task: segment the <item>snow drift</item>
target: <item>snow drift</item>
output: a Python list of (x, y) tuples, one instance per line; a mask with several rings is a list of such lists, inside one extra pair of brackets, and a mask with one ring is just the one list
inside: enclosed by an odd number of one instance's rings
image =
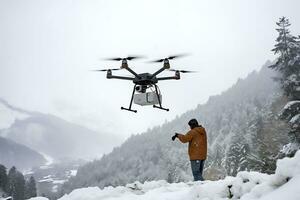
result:
[[(125, 186), (111, 187), (106, 187), (102, 190), (97, 187), (92, 187), (77, 189), (59, 199), (60, 200), (111, 200), (115, 199), (130, 200), (148, 200), (152, 199), (169, 200), (179, 200), (188, 199), (192, 200), (207, 199), (232, 199), (253, 200), (257, 199), (264, 200), (281, 200), (283, 199), (296, 200), (300, 199), (299, 187), (300, 183), (300, 152), (299, 150), (293, 158), (285, 158), (277, 161), (277, 166), (275, 174), (270, 175), (257, 172), (239, 172), (236, 177), (226, 177), (225, 179), (216, 181), (211, 181), (179, 183), (168, 183), (164, 180), (158, 181), (145, 182), (144, 184), (137, 182)], [(29, 200), (41, 200), (38, 196)]]

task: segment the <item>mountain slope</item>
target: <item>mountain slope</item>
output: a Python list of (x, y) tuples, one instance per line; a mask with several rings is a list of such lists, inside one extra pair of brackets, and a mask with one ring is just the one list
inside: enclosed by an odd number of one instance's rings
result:
[(91, 158), (100, 157), (102, 154), (111, 150), (111, 146), (119, 143), (118, 139), (110, 134), (100, 133), (90, 130), (86, 128), (66, 121), (53, 115), (34, 112), (29, 112), (12, 106), (3, 100), (0, 99), (0, 115), (4, 122), (5, 121), (0, 129), (0, 135), (27, 146), (33, 149), (49, 156), (57, 160), (67, 158), (75, 159), (82, 158)]
[(35, 166), (39, 166), (45, 163), (46, 161), (42, 155), (35, 151), (23, 145), (17, 143), (11, 140), (0, 137), (0, 163), (9, 168), (15, 165), (18, 169), (22, 170), (31, 168)]
[(245, 170), (255, 170), (269, 173), (274, 172), (276, 164), (275, 157), (287, 139), (286, 135), (288, 131), (288, 127), (286, 123), (278, 121), (276, 118), (278, 111), (286, 101), (282, 96), (279, 86), (271, 78), (277, 75), (267, 67), (271, 63), (266, 63), (259, 72), (254, 72), (250, 74), (244, 80), (240, 80), (231, 88), (219, 95), (211, 97), (206, 104), (197, 106), (194, 110), (189, 111), (171, 121), (166, 123), (159, 127), (156, 127), (140, 135), (134, 135), (119, 147), (114, 149), (113, 152), (105, 156), (101, 159), (87, 164), (79, 169), (77, 175), (64, 186), (65, 192), (69, 192), (75, 188), (90, 186), (98, 186), (102, 187), (110, 185), (124, 185), (129, 182), (155, 180), (165, 179), (169, 182), (177, 182), (191, 180), (191, 172), (187, 154), (187, 145), (182, 145), (177, 141), (172, 143), (171, 136), (176, 132), (188, 132), (187, 122), (192, 118), (197, 118), (200, 123), (206, 128), (208, 136), (209, 148), (208, 158), (205, 165), (205, 177), (211, 179), (218, 179), (227, 175), (236, 175), (238, 171)]
[(15, 120), (19, 120), (24, 119), (30, 116), (31, 113), (25, 111), (14, 107), (9, 104), (8, 103), (8, 102), (0, 98), (0, 130), (3, 129), (9, 128), (15, 121)]

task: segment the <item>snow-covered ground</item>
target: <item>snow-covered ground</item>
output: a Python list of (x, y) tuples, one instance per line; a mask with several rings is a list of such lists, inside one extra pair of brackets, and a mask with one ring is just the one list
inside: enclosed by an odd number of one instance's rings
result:
[[(107, 187), (103, 189), (96, 187), (92, 187), (77, 189), (59, 199), (60, 200), (150, 200), (154, 199), (165, 200), (183, 200), (187, 199), (192, 200), (218, 200), (225, 199), (258, 200), (280, 200), (284, 199), (293, 200), (300, 200), (300, 151), (298, 151), (294, 158), (285, 158), (277, 161), (277, 168), (275, 174), (269, 175), (256, 172), (239, 172), (236, 177), (226, 177), (225, 179), (216, 181), (191, 182), (183, 183), (174, 183), (170, 184), (163, 180), (159, 181), (146, 182), (143, 184), (136, 182), (125, 186), (113, 187)], [(45, 200), (47, 199), (38, 197), (37, 198), (33, 198), (30, 200)]]

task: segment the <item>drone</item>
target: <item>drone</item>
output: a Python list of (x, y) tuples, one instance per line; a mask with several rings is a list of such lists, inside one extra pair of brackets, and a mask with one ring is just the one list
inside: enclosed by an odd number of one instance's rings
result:
[[(116, 79), (127, 80), (132, 81), (134, 85), (129, 106), (128, 108), (122, 107), (121, 106), (121, 110), (131, 111), (136, 113), (138, 111), (132, 109), (132, 104), (134, 103), (142, 106), (151, 105), (155, 108), (161, 109), (162, 110), (169, 111), (169, 109), (162, 106), (162, 96), (160, 91), (158, 85), (157, 86), (158, 81), (167, 80), (180, 80), (180, 73), (192, 73), (196, 71), (181, 70), (171, 69), (169, 60), (172, 60), (183, 56), (185, 55), (175, 55), (156, 60), (151, 61), (149, 62), (156, 63), (163, 63), (163, 67), (153, 73), (137, 73), (129, 67), (128, 62), (129, 61), (137, 59), (142, 58), (141, 56), (130, 56), (123, 58), (119, 57), (106, 59), (112, 61), (121, 61), (121, 65), (120, 68), (102, 69), (92, 71), (96, 71), (101, 72), (106, 72), (106, 79)], [(134, 77), (113, 75), (112, 72), (113, 71), (121, 70), (124, 69), (131, 73)], [(166, 70), (175, 72), (175, 76), (157, 77), (157, 75)]]

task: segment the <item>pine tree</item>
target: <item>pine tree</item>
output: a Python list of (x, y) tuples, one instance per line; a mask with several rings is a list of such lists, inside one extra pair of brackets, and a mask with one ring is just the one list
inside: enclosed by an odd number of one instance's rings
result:
[(248, 155), (250, 154), (250, 150), (249, 146), (246, 142), (244, 137), (238, 134), (235, 134), (232, 139), (232, 141), (226, 154), (227, 154), (226, 163), (225, 162), (226, 167), (227, 175), (235, 176), (239, 171), (243, 171), (248, 169), (249, 163)]
[(290, 101), (283, 109), (280, 114), (281, 119), (287, 120), (291, 126), (291, 130), (289, 133), (290, 143), (284, 147), (284, 154), (289, 156), (293, 156), (296, 151), (300, 148), (300, 37), (296, 37), (291, 35), (288, 27), (292, 24), (290, 24), (288, 19), (282, 16), (276, 24), (280, 27), (277, 30), (279, 34), (277, 41), (273, 50), (275, 54), (279, 54), (276, 64), (270, 66), (270, 67), (280, 72), (282, 76), (277, 80), (279, 80), (284, 91)]
[(36, 188), (36, 184), (35, 180), (33, 176), (32, 175), (28, 181), (26, 181), (25, 186), (25, 198), (28, 199), (32, 197), (36, 197), (37, 195)]
[(14, 193), (16, 193), (16, 175), (17, 171), (15, 167), (14, 166), (9, 170), (8, 177), (8, 182), (7, 189), (8, 195), (13, 196)]
[(279, 35), (276, 40), (275, 48), (271, 50), (274, 51), (274, 54), (279, 54), (276, 64), (270, 66), (271, 68), (276, 70), (280, 72), (282, 76), (279, 79), (286, 95), (289, 96), (294, 96), (295, 89), (299, 86), (300, 80), (299, 67), (300, 63), (299, 52), (299, 43), (298, 39), (294, 36), (290, 34), (289, 28), (290, 24), (288, 19), (282, 16), (276, 24), (280, 27), (276, 29), (278, 31)]
[(5, 192), (6, 192), (7, 188), (8, 180), (6, 169), (6, 167), (5, 166), (0, 164), (0, 192), (1, 190)]
[(256, 157), (259, 159), (254, 159), (252, 163), (257, 165), (253, 168), (253, 169), (260, 172), (269, 174), (274, 173), (274, 172), (276, 168), (276, 161), (275, 156), (277, 156), (273, 154), (273, 149), (274, 149), (273, 145), (275, 139), (276, 141), (276, 136), (274, 132), (273, 131), (272, 139), (268, 137), (268, 133), (267, 130), (264, 130), (264, 124), (267, 125), (267, 121), (264, 122), (263, 119), (266, 120), (268, 119), (261, 117), (263, 116), (259, 116), (255, 121), (256, 133), (253, 135), (256, 142), (255, 143), (255, 148), (257, 155)]
[(13, 199), (16, 200), (24, 200), (25, 198), (25, 180), (23, 174), (21, 172), (17, 171), (16, 178), (16, 192), (13, 196)]
[(24, 200), (25, 184), (25, 180), (23, 174), (18, 171), (17, 170), (14, 166), (9, 170), (8, 177), (8, 194), (13, 197), (14, 200)]

